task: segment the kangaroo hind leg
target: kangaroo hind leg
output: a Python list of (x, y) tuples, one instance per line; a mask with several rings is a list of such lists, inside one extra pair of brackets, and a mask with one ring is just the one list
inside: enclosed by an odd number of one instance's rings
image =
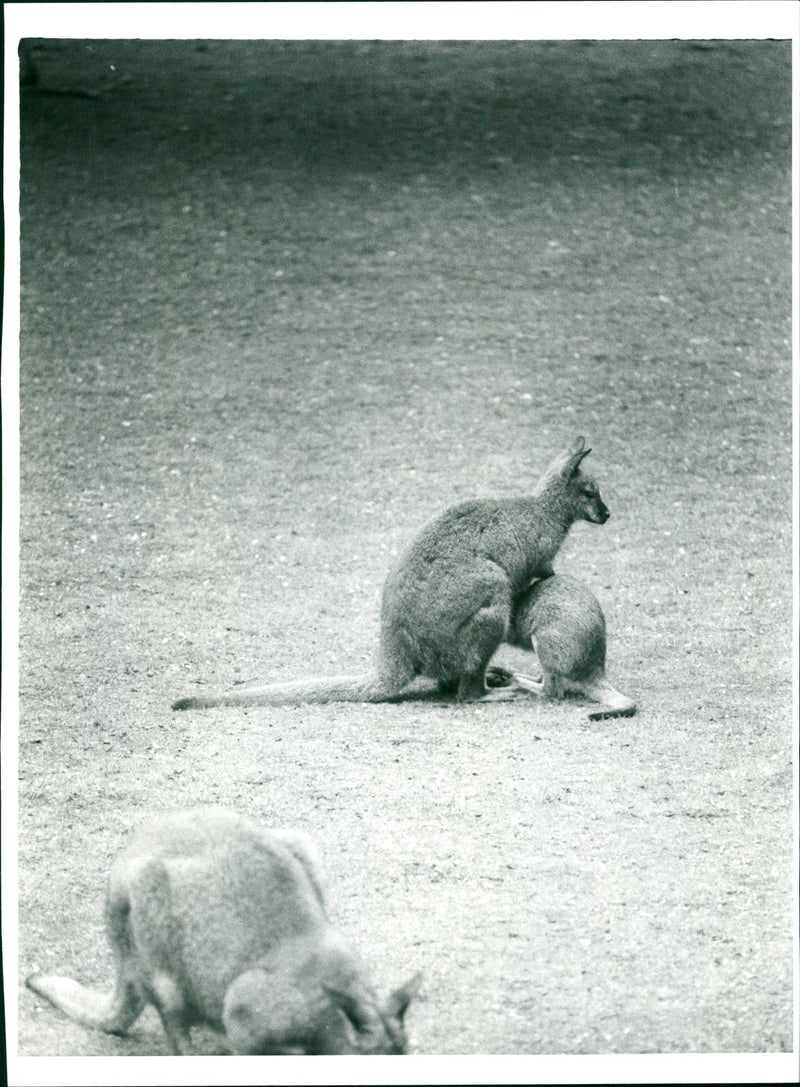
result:
[(183, 1055), (189, 1046), (190, 1038), (183, 994), (174, 978), (167, 973), (159, 973), (151, 980), (151, 995), (157, 1009), (173, 1055)]
[(508, 633), (511, 609), (506, 587), (493, 587), (480, 607), (463, 622), (457, 631), (451, 653), (452, 661), (458, 676), (457, 701), (487, 701), (512, 700), (520, 697), (519, 689), (511, 686), (487, 686), (486, 677), (487, 668), (492, 657)]
[(583, 692), (588, 698), (601, 703), (601, 707), (588, 713), (589, 720), (600, 720), (608, 718), (633, 716), (636, 712), (636, 703), (604, 681), (591, 685), (587, 685)]
[(158, 1011), (173, 1054), (182, 1055), (189, 1042), (189, 1016), (181, 980), (183, 975), (180, 926), (173, 914), (169, 876), (163, 864), (158, 860), (142, 859), (131, 862), (128, 873), (128, 891), (130, 898), (130, 934), (132, 967), (138, 971), (144, 991)]

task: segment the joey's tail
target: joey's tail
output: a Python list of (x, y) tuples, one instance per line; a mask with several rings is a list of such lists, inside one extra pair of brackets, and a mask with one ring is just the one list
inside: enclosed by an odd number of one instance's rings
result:
[(360, 676), (345, 676), (292, 681), (219, 693), (212, 693), (180, 698), (171, 705), (173, 710), (199, 709), (220, 706), (262, 706), (311, 703), (322, 704), (334, 702), (387, 702), (400, 695), (405, 684), (396, 684), (384, 679), (379, 674)]
[(636, 712), (636, 703), (617, 690), (604, 680), (594, 683), (583, 690), (586, 696), (602, 704), (602, 708), (591, 711), (588, 715), (590, 720), (598, 720), (611, 717), (633, 716)]
[(130, 985), (119, 985), (112, 994), (98, 991), (67, 977), (33, 974), (26, 979), (27, 986), (34, 992), (42, 996), (72, 1019), (86, 1026), (102, 1030), (108, 1033), (123, 1034), (136, 1021), (145, 1003)]

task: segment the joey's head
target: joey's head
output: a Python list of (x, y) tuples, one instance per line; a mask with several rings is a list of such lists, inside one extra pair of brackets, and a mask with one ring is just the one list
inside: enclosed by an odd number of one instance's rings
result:
[(418, 972), (403, 985), (391, 993), (383, 1007), (377, 1006), (360, 991), (347, 991), (326, 985), (324, 987), (333, 1004), (343, 1013), (351, 1030), (352, 1052), (360, 1054), (404, 1054), (408, 1052), (408, 1040), (405, 1029), (404, 1018), (410, 1002), (417, 994), (421, 985), (422, 977)]
[(535, 493), (539, 496), (548, 496), (568, 524), (581, 519), (598, 524), (604, 524), (611, 514), (602, 499), (596, 481), (581, 469), (581, 463), (592, 450), (585, 447), (584, 437), (578, 437), (573, 444), (551, 463), (537, 486)]

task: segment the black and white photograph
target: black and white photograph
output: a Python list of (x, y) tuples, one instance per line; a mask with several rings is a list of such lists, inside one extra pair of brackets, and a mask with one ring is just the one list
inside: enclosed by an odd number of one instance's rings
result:
[(5, 285), (3, 331), (3, 961), (9, 1084), (791, 1082), (797, 1075), (797, 423), (796, 178), (798, 26), (794, 3), (632, 3), (7, 4), (5, 8)]

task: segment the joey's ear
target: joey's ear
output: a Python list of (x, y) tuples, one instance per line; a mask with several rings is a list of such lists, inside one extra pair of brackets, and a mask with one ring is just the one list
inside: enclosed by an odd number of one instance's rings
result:
[(345, 1014), (357, 1031), (364, 1032), (370, 1029), (374, 1024), (377, 1017), (375, 1012), (370, 1006), (353, 994), (324, 983), (323, 988), (335, 1003)]
[(422, 974), (418, 972), (403, 985), (392, 992), (387, 1000), (384, 1013), (389, 1017), (402, 1020), (411, 1001), (418, 995), (423, 979)]

